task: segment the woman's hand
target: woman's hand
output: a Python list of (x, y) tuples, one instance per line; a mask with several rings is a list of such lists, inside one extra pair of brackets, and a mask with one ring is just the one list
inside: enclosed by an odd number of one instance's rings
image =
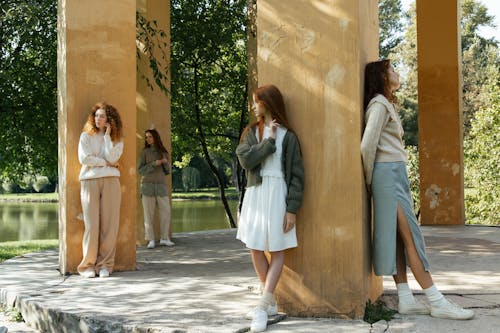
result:
[(284, 233), (286, 233), (291, 230), (295, 227), (296, 221), (296, 214), (286, 212), (284, 219), (283, 227)]
[(270, 124), (271, 132), (271, 137), (275, 139), (276, 139), (277, 131), (278, 127), (280, 126), (275, 119), (273, 119)]
[(108, 123), (107, 122), (105, 126), (106, 126), (105, 136), (106, 135), (110, 135), (111, 131), (111, 125)]

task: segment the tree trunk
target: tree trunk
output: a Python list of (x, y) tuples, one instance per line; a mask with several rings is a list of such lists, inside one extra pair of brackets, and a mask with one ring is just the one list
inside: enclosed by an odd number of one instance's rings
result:
[(224, 207), (225, 212), (229, 222), (231, 228), (237, 228), (233, 218), (225, 193), (225, 186), (224, 181), (213, 161), (209, 155), (206, 139), (203, 129), (199, 105), (199, 85), (198, 80), (197, 63), (194, 66), (194, 83), (195, 97), (194, 108), (199, 140), (201, 145), (204, 157), (208, 164), (210, 169), (216, 178), (217, 180), (220, 192), (220, 197)]
[[(236, 161), (237, 188), (239, 192), (238, 212), (240, 212), (242, 205), (245, 192), (246, 188), (246, 179), (244, 170), (241, 166), (237, 157), (235, 157)], [(242, 100), (240, 119), (238, 134), (238, 139), (240, 139), (243, 131), (245, 127), (246, 119), (245, 115), (248, 113), (247, 107), (248, 93), (248, 85), (247, 85), (244, 92)]]

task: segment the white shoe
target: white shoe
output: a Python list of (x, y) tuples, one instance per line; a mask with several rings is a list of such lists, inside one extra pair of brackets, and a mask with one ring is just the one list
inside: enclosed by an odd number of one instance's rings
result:
[(95, 271), (92, 269), (88, 269), (85, 271), (80, 273), (81, 276), (85, 278), (94, 278), (96, 275)]
[(254, 315), (251, 324), (251, 332), (262, 332), (266, 330), (267, 326), (267, 322), (268, 316), (267, 312), (263, 310), (260, 308), (256, 307), (254, 310)]
[[(266, 311), (268, 316), (274, 316), (278, 314), (278, 309), (277, 304), (273, 304), (275, 305), (269, 305)], [(245, 317), (247, 319), (253, 319), (255, 310), (258, 308), (256, 307), (255, 307), (246, 314)]]
[(398, 312), (401, 314), (410, 315), (419, 314), (426, 315), (430, 314), (430, 309), (424, 304), (420, 302), (417, 301), (413, 303), (398, 302)]
[(161, 239), (160, 241), (160, 245), (165, 246), (173, 246), (176, 244), (173, 242), (169, 239), (165, 240)]
[(155, 247), (155, 242), (156, 241), (153, 240), (149, 241), (149, 242), (147, 246), (148, 249), (154, 249)]
[(456, 304), (450, 301), (445, 299), (442, 305), (438, 306), (431, 306), (430, 313), (432, 317), (450, 319), (466, 320), (474, 318), (474, 312), (468, 309), (464, 309)]
[(101, 278), (106, 278), (110, 276), (110, 275), (109, 271), (105, 268), (101, 268), (103, 269), (100, 269), (99, 276)]

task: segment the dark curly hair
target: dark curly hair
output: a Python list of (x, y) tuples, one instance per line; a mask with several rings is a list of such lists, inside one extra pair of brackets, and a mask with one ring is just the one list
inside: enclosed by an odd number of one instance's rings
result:
[(368, 63), (365, 68), (364, 93), (364, 109), (366, 109), (370, 100), (378, 94), (382, 94), (384, 96), (390, 101), (394, 103), (398, 101), (390, 89), (388, 71), (391, 65), (389, 59), (385, 59), (379, 61)]
[(115, 107), (105, 102), (99, 102), (94, 105), (83, 128), (83, 131), (89, 134), (93, 135), (99, 132), (95, 122), (95, 115), (97, 110), (101, 109), (105, 111), (108, 121), (111, 126), (111, 133), (110, 135), (113, 142), (121, 140), (122, 136), (122, 123), (120, 115)]

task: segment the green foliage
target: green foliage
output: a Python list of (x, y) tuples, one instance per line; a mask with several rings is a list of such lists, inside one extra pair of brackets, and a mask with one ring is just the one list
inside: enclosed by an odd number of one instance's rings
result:
[(33, 252), (38, 252), (43, 250), (54, 249), (58, 248), (58, 240), (38, 240), (34, 241), (22, 241), (4, 242), (0, 242), (0, 263), (11, 258), (25, 254)]
[(402, 9), (401, 0), (379, 0), (379, 56), (382, 60), (388, 58), (391, 52), (401, 43), (402, 39), (401, 33), (403, 25), (401, 21), (401, 17)]
[(465, 176), (467, 184), (474, 188), (474, 191), (467, 192), (466, 201), (466, 216), (468, 223), (494, 224), (500, 225), (500, 144), (500, 86), (498, 81), (497, 84), (491, 87), (492, 90), (486, 106), (481, 109), (476, 113), (475, 118), (472, 122), (472, 126), (468, 140), (465, 143)]
[(25, 174), (42, 174), (53, 178), (57, 176), (57, 47), (57, 1), (49, 0), (36, 1), (22, 0), (3, 0), (0, 4), (0, 78), (0, 118), (0, 148), (0, 179), (21, 180)]
[(488, 45), (496, 46), (498, 41), (495, 41), (494, 38), (488, 39), (481, 37), (478, 33), (479, 28), (484, 27), (495, 27), (494, 20), (494, 16), (488, 14), (486, 6), (477, 0), (461, 0), (461, 20), (460, 24), (461, 30), (461, 40), (462, 50), (466, 50), (470, 48), (472, 44), (476, 43), (479, 39), (482, 49)]
[(168, 79), (169, 68), (168, 66), (169, 54), (167, 53), (168, 39), (167, 33), (159, 28), (157, 22), (147, 20), (138, 10), (136, 13), (136, 41), (137, 75), (143, 79), (151, 90), (154, 90), (154, 86), (145, 73), (141, 73), (139, 63), (143, 57), (146, 57), (146, 61), (149, 63), (149, 67), (152, 71), (153, 77), (157, 87), (166, 94), (170, 94)]
[(414, 211), (417, 217), (419, 216), (420, 206), (420, 180), (419, 163), (418, 148), (415, 146), (405, 146), (408, 153), (408, 158), (407, 169), (410, 186), (411, 194), (413, 200), (414, 206)]
[(202, 130), (210, 154), (219, 156), (227, 160), (231, 160), (239, 135), (238, 129), (241, 113), (246, 111), (246, 94), (247, 72), (246, 60), (245, 1), (175, 0), (171, 2), (171, 40), (172, 108), (172, 147), (174, 161), (182, 161), (184, 155), (202, 155)]
[(370, 299), (366, 304), (364, 317), (363, 320), (368, 323), (371, 324), (375, 323), (381, 320), (384, 320), (388, 322), (393, 318), (397, 311), (392, 309), (387, 308), (387, 307), (383, 301), (379, 300), (372, 304)]

